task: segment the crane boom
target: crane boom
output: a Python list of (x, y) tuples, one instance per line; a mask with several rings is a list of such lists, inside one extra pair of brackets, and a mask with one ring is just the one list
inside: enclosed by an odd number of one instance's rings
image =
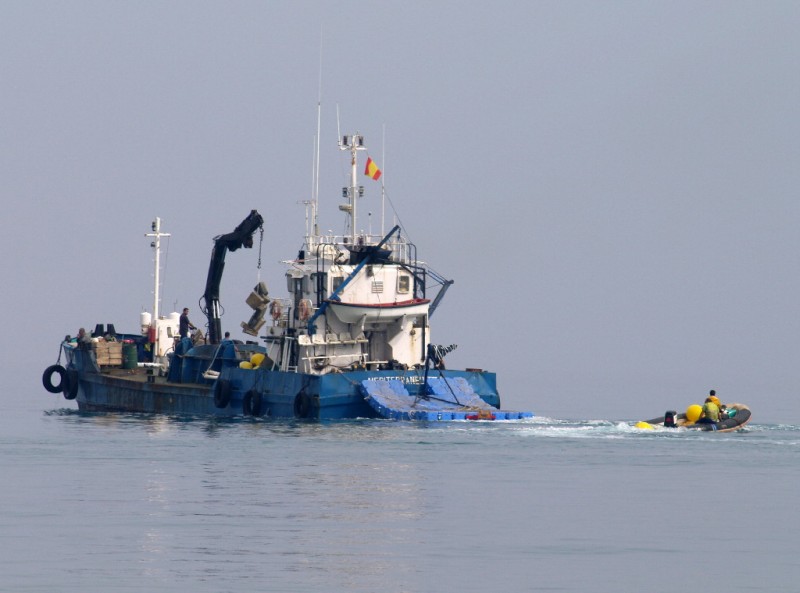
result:
[(252, 210), (248, 216), (239, 224), (233, 232), (215, 237), (209, 267), (205, 292), (203, 296), (204, 304), (203, 311), (208, 319), (208, 342), (215, 345), (220, 342), (221, 330), (219, 296), (221, 280), (224, 268), (225, 258), (228, 251), (235, 251), (241, 247), (249, 248), (253, 247), (253, 235), (255, 231), (263, 226), (263, 218), (256, 210)]

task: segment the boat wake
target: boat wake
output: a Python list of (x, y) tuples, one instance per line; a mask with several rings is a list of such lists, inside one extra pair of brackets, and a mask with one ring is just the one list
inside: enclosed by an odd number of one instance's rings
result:
[(684, 428), (669, 428), (657, 425), (649, 429), (637, 428), (636, 422), (628, 420), (590, 419), (564, 419), (548, 417), (535, 417), (507, 420), (460, 420), (444, 422), (432, 421), (415, 422), (369, 418), (345, 419), (309, 422), (283, 418), (247, 417), (210, 419), (204, 416), (182, 416), (103, 412), (85, 412), (68, 408), (56, 408), (42, 412), (45, 417), (83, 423), (96, 423), (104, 426), (115, 425), (128, 427), (157, 424), (179, 426), (206, 425), (212, 424), (220, 428), (227, 425), (231, 427), (256, 424), (276, 428), (283, 426), (289, 427), (307, 424), (315, 426), (314, 433), (330, 431), (333, 439), (339, 429), (368, 430), (375, 428), (382, 430), (395, 429), (398, 433), (406, 430), (443, 431), (447, 432), (462, 431), (473, 433), (502, 431), (528, 438), (563, 439), (627, 440), (680, 439), (701, 440), (740, 439), (744, 437), (751, 441), (767, 444), (779, 444), (800, 447), (800, 424), (750, 424), (737, 431), (726, 433), (703, 432)]
[(637, 428), (635, 421), (621, 420), (589, 419), (585, 420), (563, 419), (540, 416), (511, 424), (505, 424), (527, 437), (554, 439), (634, 440), (648, 441), (668, 439), (678, 439), (692, 441), (708, 441), (745, 442), (762, 445), (774, 445), (800, 447), (800, 424), (758, 424), (750, 423), (738, 430), (729, 432), (705, 432), (680, 427), (672, 428), (656, 425), (649, 429)]

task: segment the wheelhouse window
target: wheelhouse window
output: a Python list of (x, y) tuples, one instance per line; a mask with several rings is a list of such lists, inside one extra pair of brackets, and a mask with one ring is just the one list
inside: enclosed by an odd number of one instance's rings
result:
[(398, 293), (410, 293), (410, 276), (402, 274), (398, 278), (398, 285), (397, 289)]
[(287, 284), (287, 290), (293, 294), (309, 294), (309, 278), (306, 276), (296, 277), (290, 274), (286, 274)]

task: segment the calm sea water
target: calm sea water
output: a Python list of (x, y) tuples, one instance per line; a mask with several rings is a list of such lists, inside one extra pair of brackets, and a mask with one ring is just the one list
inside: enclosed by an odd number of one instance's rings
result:
[(674, 591), (796, 592), (800, 586), (800, 512), (797, 507), (800, 484), (800, 427), (752, 424), (745, 433), (707, 434), (679, 431), (639, 431), (620, 421), (570, 421), (548, 418), (509, 423), (416, 424), (369, 420), (318, 424), (282, 421), (208, 421), (132, 415), (84, 415), (37, 391), (25, 404), (3, 412), (0, 436), (1, 521), (0, 591), (22, 593), (138, 591), (223, 592), (442, 592), (607, 591), (611, 592)]

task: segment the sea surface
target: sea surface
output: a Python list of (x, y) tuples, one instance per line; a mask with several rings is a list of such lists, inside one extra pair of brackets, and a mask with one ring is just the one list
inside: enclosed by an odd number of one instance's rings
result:
[(414, 423), (368, 420), (319, 423), (265, 420), (222, 421), (139, 415), (91, 415), (78, 413), (73, 404), (36, 389), (3, 413), (0, 434), (0, 591), (17, 593), (200, 592), (257, 592), (470, 593), (539, 591), (600, 592), (797, 592), (800, 588), (800, 426), (752, 423), (744, 432), (718, 434), (664, 429), (643, 432), (624, 420), (538, 418), (513, 422)]

